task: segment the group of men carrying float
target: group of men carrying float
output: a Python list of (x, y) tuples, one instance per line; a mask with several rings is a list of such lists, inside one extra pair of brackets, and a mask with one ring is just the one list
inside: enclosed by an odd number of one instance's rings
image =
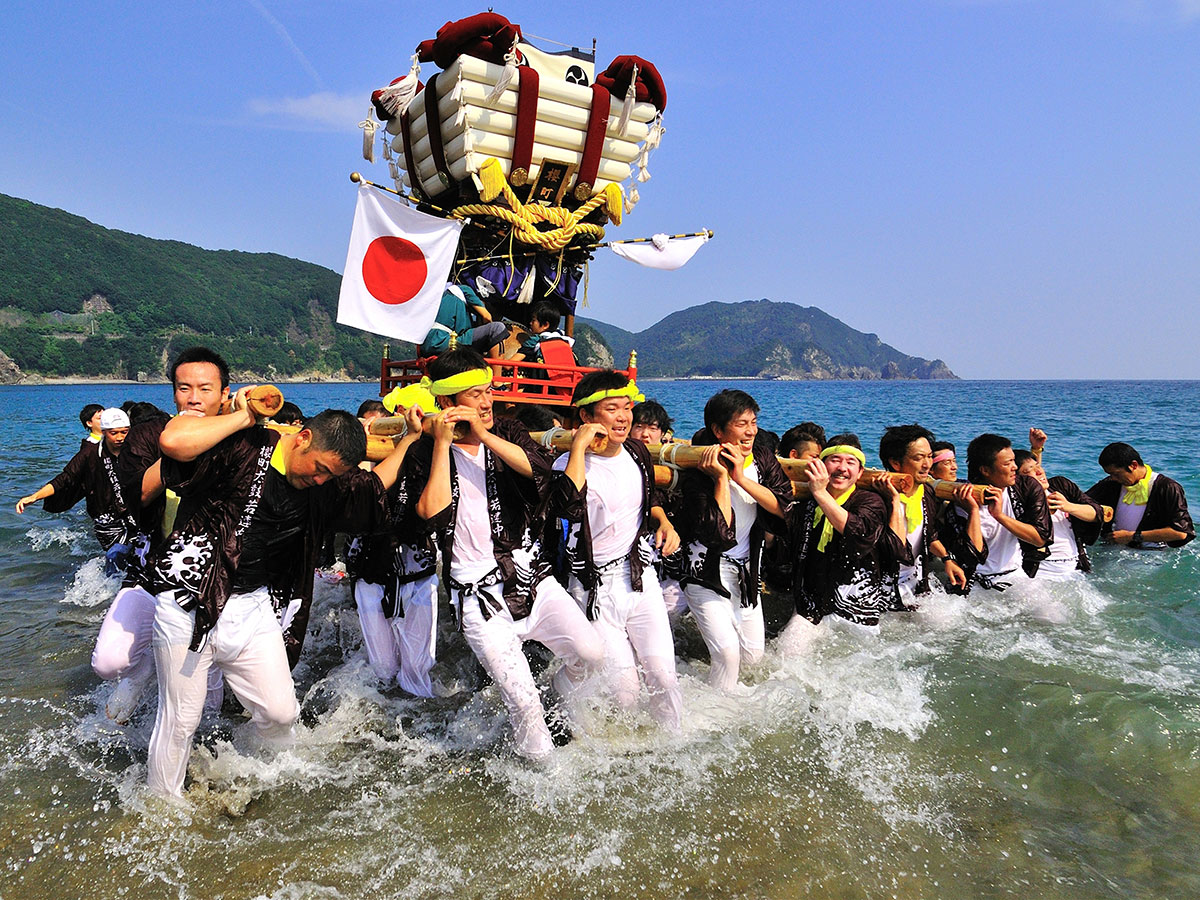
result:
[(568, 724), (576, 704), (601, 685), (621, 707), (636, 706), (644, 683), (652, 716), (668, 731), (680, 728), (682, 713), (671, 617), (689, 609), (712, 659), (708, 683), (725, 691), (737, 685), (741, 667), (762, 659), (766, 635), (759, 585), (763, 578), (790, 586), (796, 610), (780, 636), (783, 653), (800, 652), (830, 616), (872, 628), (887, 614), (913, 608), (941, 559), (951, 590), (1002, 590), (1021, 578), (1063, 579), (1089, 569), (1085, 548), (1104, 528), (1102, 505), (1116, 509), (1110, 539), (1130, 546), (1183, 545), (1195, 535), (1180, 485), (1145, 465), (1132, 446), (1110, 443), (1099, 459), (1108, 477), (1085, 493), (1064, 477), (1047, 478), (1039, 460), (1046, 435), (1032, 428), (1031, 451), (1015, 451), (1003, 436), (980, 434), (966, 452), (970, 479), (941, 500), (927, 484), (930, 476), (952, 483), (958, 470), (953, 447), (917, 425), (888, 428), (878, 453), (886, 469), (912, 476), (899, 491), (888, 478), (860, 487), (866, 457), (855, 434), (826, 437), (812, 422), (791, 430), (779, 446), (786, 456), (807, 459), (807, 493), (799, 497), (757, 420), (758, 405), (742, 390), (721, 390), (708, 401), (694, 446), (704, 447), (697, 468), (682, 471), (677, 495), (669, 499), (655, 483), (654, 463), (644, 441), (662, 437), (671, 420), (620, 373), (605, 369), (584, 375), (572, 397), (581, 424), (557, 460), (517, 420), (494, 416), (491, 368), (473, 348), (449, 350), (429, 363), (427, 378), (384, 399), (409, 427), (388, 457), (367, 471), (364, 426), (351, 413), (327, 409), (288, 434), (259, 425), (242, 388), (219, 415), (229, 392), (227, 365), (213, 352), (197, 347), (182, 353), (170, 370), (178, 416), (153, 416), (132, 426), (114, 410), (101, 411), (99, 443), (87, 440), (57, 479), (17, 504), (18, 513), (39, 498), (61, 510), (85, 496), (103, 546), (125, 545), (126, 578), (101, 627), (92, 663), (100, 677), (120, 679), (107, 708), (115, 720), (127, 719), (153, 672), (157, 672), (159, 702), (148, 760), (148, 785), (160, 794), (181, 794), (194, 732), (224, 677), (263, 739), (285, 742), (299, 713), (291, 674), (303, 642), (320, 548), (335, 531), (349, 534), (347, 561), (369, 661), (379, 675), (417, 696), (432, 697), (439, 582), (446, 588), (463, 638), (496, 685), (512, 721), (517, 753), (539, 761), (554, 753), (554, 737), (522, 644), (537, 640), (562, 661), (552, 680)]

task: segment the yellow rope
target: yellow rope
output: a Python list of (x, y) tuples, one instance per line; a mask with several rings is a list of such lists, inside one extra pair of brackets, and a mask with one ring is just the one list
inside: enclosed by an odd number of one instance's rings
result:
[[(597, 242), (604, 237), (604, 227), (581, 221), (595, 210), (603, 206), (613, 224), (621, 224), (622, 202), (619, 185), (610, 185), (573, 211), (560, 207), (547, 207), (536, 204), (525, 205), (519, 200), (502, 174), (498, 160), (490, 158), (480, 167), (481, 199), (491, 201), (502, 195), (508, 207), (489, 202), (466, 204), (451, 210), (452, 217), (489, 216), (511, 224), (513, 237), (523, 243), (535, 245), (545, 250), (558, 251), (566, 247), (577, 237), (585, 237)], [(549, 230), (539, 230), (538, 224), (549, 224), (555, 227)]]

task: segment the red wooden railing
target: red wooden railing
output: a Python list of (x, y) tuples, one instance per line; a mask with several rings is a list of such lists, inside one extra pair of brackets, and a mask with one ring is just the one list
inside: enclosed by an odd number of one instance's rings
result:
[[(507, 402), (565, 406), (569, 405), (573, 388), (585, 374), (600, 370), (595, 367), (561, 365), (536, 362), (518, 362), (497, 358), (487, 358), (486, 362), (494, 368), (493, 393), (495, 399)], [(385, 355), (381, 362), (380, 383), (380, 396), (384, 396), (396, 387), (419, 381), (432, 357), (398, 361), (391, 360)], [(627, 369), (618, 370), (635, 382), (637, 374), (635, 351), (630, 353)]]

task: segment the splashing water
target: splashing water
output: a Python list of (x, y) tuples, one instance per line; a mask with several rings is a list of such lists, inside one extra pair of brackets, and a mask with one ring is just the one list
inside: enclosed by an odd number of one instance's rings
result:
[[(934, 592), (912, 613), (887, 618), (876, 635), (841, 626), (824, 629), (802, 657), (785, 656), (774, 642), (735, 693), (721, 695), (706, 686), (707, 662), (693, 653), (679, 659), (686, 720), (680, 735), (663, 734), (643, 709), (619, 715), (597, 703), (582, 710), (582, 731), (544, 767), (515, 758), (504, 706), (445, 617), (434, 676), (444, 696), (424, 702), (378, 682), (366, 662), (346, 585), (318, 581), (308, 644), (295, 674), (303, 714), (292, 746), (269, 752), (247, 740), (245, 719), (229, 710), (201, 724), (183, 804), (150, 797), (142, 787), (155, 702), (150, 698), (124, 728), (103, 716), (109, 685), (97, 684), (86, 662), (102, 608), (117, 588), (91, 560), (74, 558), (73, 540), (94, 556), (87, 531), (33, 548), (45, 528), (5, 530), (7, 565), (26, 571), (30, 554), (59, 555), (32, 597), (6, 594), (0, 604), (0, 836), (5, 848), (0, 896), (11, 898), (88, 895), (269, 898), (718, 896), (725, 897), (1114, 897), (1195, 895), (1200, 745), (1200, 554), (1193, 544), (1170, 555), (1099, 549), (1090, 579), (963, 598)], [(939, 386), (918, 385), (905, 397), (940, 410), (955, 394), (920, 397)], [(680, 646), (697, 647), (694, 627), (685, 621)], [(765, 385), (752, 390), (768, 410)]]

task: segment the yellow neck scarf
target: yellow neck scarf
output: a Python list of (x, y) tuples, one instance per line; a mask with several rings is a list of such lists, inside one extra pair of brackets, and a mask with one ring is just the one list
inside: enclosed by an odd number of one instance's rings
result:
[(743, 470), (748, 469), (754, 462), (754, 457), (751, 451), (744, 459), (743, 466)]
[(924, 494), (924, 484), (919, 484), (911, 497), (900, 492), (899, 496), (905, 507), (907, 526), (907, 531), (910, 535), (921, 526), (924, 520), (923, 500)]
[(1147, 464), (1144, 477), (1132, 486), (1127, 486), (1121, 503), (1131, 505), (1146, 505), (1148, 502), (1151, 483), (1153, 475), (1152, 469)]
[[(825, 552), (827, 546), (832, 537), (833, 531), (832, 524), (825, 515), (824, 511), (818, 504), (813, 519), (813, 528), (822, 525), (820, 537), (817, 546), (818, 552)], [(853, 485), (842, 496), (836, 499), (838, 505), (844, 507), (846, 502), (857, 488)]]
[(271, 457), (270, 464), (278, 473), (286, 477), (287, 471), (282, 448), (283, 439), (276, 443)]

